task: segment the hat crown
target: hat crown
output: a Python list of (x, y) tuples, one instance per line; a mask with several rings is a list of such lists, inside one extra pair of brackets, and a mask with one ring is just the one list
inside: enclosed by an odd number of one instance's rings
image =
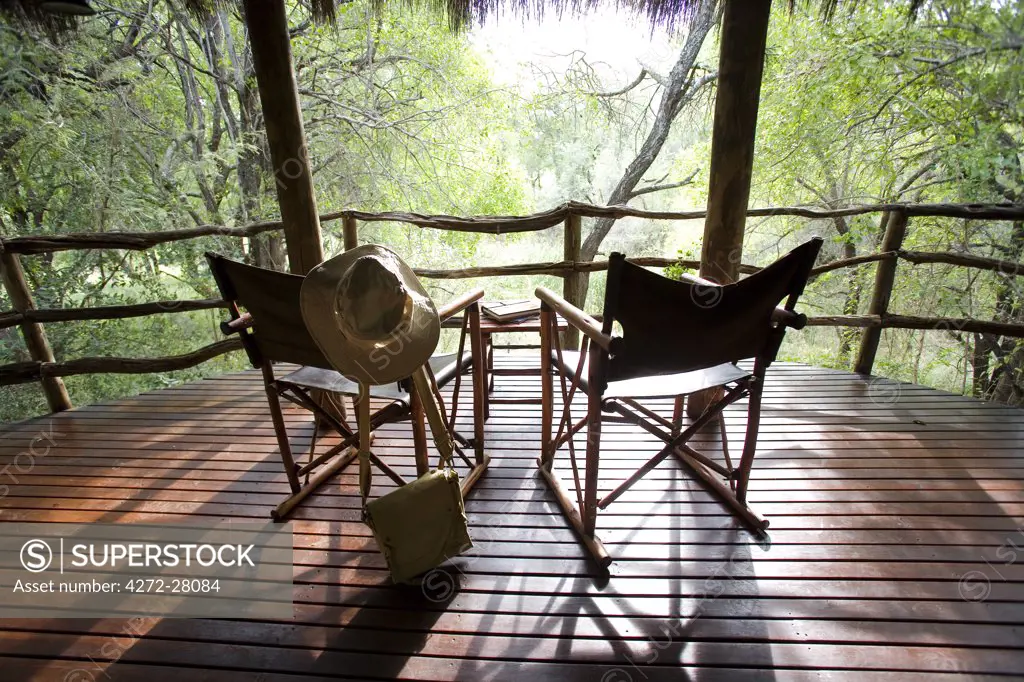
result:
[(300, 299), (303, 320), (313, 339), (331, 365), (350, 379), (373, 385), (385, 384), (410, 376), (416, 368), (427, 362), (440, 340), (440, 321), (437, 310), (415, 273), (397, 254), (383, 246), (367, 244), (348, 250), (321, 263), (306, 276), (302, 285)]
[(340, 323), (344, 325), (353, 337), (365, 340), (377, 340), (402, 331), (412, 302), (408, 290), (392, 268), (376, 255), (367, 255), (356, 259), (338, 283), (335, 294), (335, 311)]

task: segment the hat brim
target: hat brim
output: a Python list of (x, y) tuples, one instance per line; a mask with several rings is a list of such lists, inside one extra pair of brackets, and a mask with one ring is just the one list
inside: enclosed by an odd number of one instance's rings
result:
[[(437, 346), (440, 336), (440, 322), (436, 308), (414, 272), (397, 254), (383, 246), (369, 244), (357, 247), (325, 261), (307, 274), (301, 288), (300, 305), (302, 316), (310, 334), (324, 355), (339, 372), (352, 380), (374, 385), (391, 383), (407, 377), (427, 362)], [(413, 303), (406, 308), (396, 329), (402, 330), (376, 339), (358, 338), (348, 332), (349, 325), (340, 324), (335, 300), (338, 285), (356, 260), (370, 255), (382, 261), (402, 281)]]

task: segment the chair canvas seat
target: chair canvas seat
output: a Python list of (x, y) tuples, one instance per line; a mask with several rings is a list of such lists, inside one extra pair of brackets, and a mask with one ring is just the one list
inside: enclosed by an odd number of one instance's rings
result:
[[(643, 377), (609, 382), (606, 389), (602, 394), (604, 398), (673, 398), (680, 395), (687, 395), (707, 389), (732, 383), (738, 380), (750, 377), (751, 373), (732, 363), (724, 363), (703, 369), (679, 373)], [(556, 353), (552, 352), (552, 361), (569, 379), (577, 380), (576, 371), (579, 364), (580, 352), (562, 350), (562, 364), (558, 363)], [(589, 355), (584, 361), (578, 382), (584, 392), (588, 392)]]
[[(360, 392), (359, 385), (334, 370), (310, 366), (304, 366), (277, 379), (277, 382), (312, 389), (317, 389), (348, 396), (358, 396)], [(429, 364), (439, 385), (447, 384), (459, 371), (465, 372), (472, 366), (471, 354), (464, 350), (461, 363), (455, 363), (456, 353), (434, 355), (429, 359)], [(397, 384), (370, 387), (370, 396), (374, 398), (398, 401), (408, 405), (410, 401), (409, 393)]]

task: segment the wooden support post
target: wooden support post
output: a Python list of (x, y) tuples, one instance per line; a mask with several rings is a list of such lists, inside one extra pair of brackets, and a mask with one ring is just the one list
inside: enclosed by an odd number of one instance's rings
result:
[(702, 277), (724, 284), (734, 282), (738, 276), (751, 181), (758, 107), (771, 5), (771, 0), (725, 0), (720, 41), (720, 56), (710, 166), (708, 207), (704, 233), (700, 273)]
[[(581, 243), (581, 216), (569, 212), (564, 223), (564, 245), (563, 260), (573, 264), (580, 260)], [(563, 297), (566, 301), (583, 310), (586, 302), (581, 299), (583, 273), (574, 271), (564, 275), (563, 288)], [(572, 350), (577, 350), (579, 346), (579, 331), (570, 325), (563, 335), (562, 345), (563, 349)]]
[(244, 0), (244, 12), (273, 167), (291, 272), (303, 275), (324, 260), (321, 231), (305, 139), (298, 92), (292, 62), (286, 7), (284, 0)]
[[(880, 249), (882, 253), (891, 254), (878, 262), (872, 296), (867, 314), (879, 316), (883, 321), (887, 313), (895, 278), (899, 257), (895, 254), (901, 249), (906, 233), (908, 218), (906, 211), (898, 210), (889, 212), (889, 219)], [(882, 325), (864, 328), (861, 343), (854, 370), (861, 374), (871, 374), (881, 336)]]
[(343, 229), (344, 247), (346, 251), (355, 248), (358, 244), (358, 224), (356, 219), (350, 215), (343, 216)]
[[(15, 311), (24, 315), (27, 311), (35, 309), (35, 303), (28, 285), (18, 256), (14, 253), (0, 252), (0, 274)], [(55, 358), (41, 323), (25, 320), (20, 325), (26, 346), (32, 359), (37, 362), (54, 363)], [(72, 404), (63, 381), (59, 377), (45, 376), (40, 380), (51, 413), (72, 409)]]
[[(725, 0), (720, 36), (720, 56), (711, 153), (708, 204), (703, 240), (700, 276), (724, 285), (738, 280), (751, 182), (759, 99), (771, 5), (771, 0)], [(700, 392), (688, 396), (686, 410), (691, 419), (695, 419), (721, 396), (721, 392)]]

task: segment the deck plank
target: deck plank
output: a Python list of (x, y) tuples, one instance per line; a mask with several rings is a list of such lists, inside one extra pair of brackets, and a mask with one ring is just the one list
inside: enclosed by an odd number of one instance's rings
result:
[[(293, 517), (296, 609), (294, 621), (147, 619), (146, 628), (118, 649), (104, 645), (124, 641), (125, 619), (60, 620), (40, 618), (0, 621), (0, 678), (16, 680), (190, 680), (516, 679), (639, 682), (643, 680), (988, 680), (1019, 676), (1024, 669), (1024, 557), (1008, 562), (1002, 548), (1024, 545), (1024, 412), (930, 389), (782, 362), (767, 375), (763, 425), (750, 500), (772, 520), (769, 545), (744, 533), (705, 491), (686, 479), (669, 461), (599, 516), (599, 530), (615, 561), (608, 584), (600, 583), (535, 472), (541, 412), (536, 404), (495, 404), (486, 430), (492, 466), (465, 505), (479, 547), (452, 562), (453, 595), (438, 601), (392, 586), (368, 529), (360, 523), (355, 475), (347, 471), (308, 499)], [(142, 523), (191, 517), (263, 519), (287, 490), (258, 374), (248, 372), (217, 377), (0, 428), (0, 466), (17, 463), (17, 482), (0, 501), (0, 520)], [(655, 439), (626, 425), (606, 425), (600, 487), (609, 490), (658, 447)], [(374, 449), (401, 473), (413, 475), (411, 436), (407, 423), (380, 428)], [(510, 398), (538, 398), (536, 377), (498, 377), (498, 394)], [(982, 603), (962, 599), (958, 582), (972, 571), (989, 577), (991, 592)], [(311, 435), (310, 419), (297, 409), (284, 411), (300, 452)], [(728, 436), (736, 444), (742, 436), (742, 404), (727, 411)], [(498, 354), (506, 366), (529, 367), (535, 358)], [(696, 441), (715, 450), (719, 438), (703, 433)], [(389, 482), (375, 477), (376, 494), (393, 489)], [(655, 399), (650, 407), (667, 414), (672, 404)], [(470, 429), (464, 407), (459, 428)]]

